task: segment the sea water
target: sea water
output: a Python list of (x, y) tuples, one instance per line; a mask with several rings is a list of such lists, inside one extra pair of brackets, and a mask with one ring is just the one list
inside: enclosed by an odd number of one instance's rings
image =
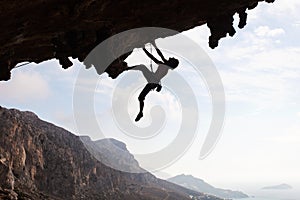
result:
[[(261, 191), (263, 190), (256, 192), (255, 195), (256, 196), (252, 195), (252, 197), (240, 199), (238, 200), (300, 200), (300, 192), (298, 191), (289, 190), (285, 191), (273, 191), (275, 190), (267, 191)], [(251, 193), (247, 195), (250, 195), (251, 197)], [(239, 199), (234, 199), (237, 200)]]
[(248, 186), (248, 191), (245, 187), (243, 191), (248, 195), (251, 197), (250, 198), (240, 199), (238, 200), (300, 200), (300, 189), (299, 184), (293, 184), (293, 189), (281, 190), (276, 190), (269, 189), (269, 190), (250, 188)]
[[(260, 197), (242, 198), (242, 199), (235, 199), (235, 200), (277, 200), (277, 199), (270, 199), (270, 198), (260, 198)], [(279, 200), (279, 199), (278, 200)]]
[(233, 200), (300, 200), (299, 198), (275, 198), (277, 197), (273, 198), (259, 197), (249, 197), (251, 198), (236, 199)]

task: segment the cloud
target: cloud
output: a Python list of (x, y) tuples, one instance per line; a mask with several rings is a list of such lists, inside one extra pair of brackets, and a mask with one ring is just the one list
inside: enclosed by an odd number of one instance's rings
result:
[[(294, 101), (298, 94), (295, 93), (295, 89), (299, 83), (300, 71), (298, 67), (300, 60), (298, 53), (300, 49), (294, 48), (271, 49), (267, 48), (267, 50), (263, 52), (257, 51), (250, 51), (250, 57), (242, 60), (236, 60), (227, 68), (220, 70), (220, 73), (225, 87), (228, 101), (250, 103), (260, 107), (279, 107), (289, 102)], [(237, 49), (233, 51), (238, 51), (241, 49)]]
[(285, 127), (287, 128), (284, 128), (282, 133), (277, 135), (271, 136), (264, 139), (266, 141), (274, 142), (277, 144), (286, 145), (291, 144), (295, 144), (295, 145), (300, 143), (300, 128), (299, 124), (290, 124)]
[(19, 69), (13, 70), (12, 79), (6, 82), (0, 82), (0, 92), (1, 98), (5, 99), (6, 101), (27, 102), (31, 102), (32, 100), (41, 99), (46, 99), (51, 93), (49, 86), (47, 82), (39, 73), (32, 71), (27, 71)]
[(254, 30), (254, 31), (257, 36), (264, 37), (275, 37), (285, 34), (285, 31), (281, 28), (270, 29), (268, 26), (259, 26), (259, 27)]
[[(281, 38), (282, 42), (276, 38), (286, 33), (284, 28), (271, 28), (267, 26), (261, 26), (251, 27), (247, 29), (239, 33), (232, 39), (224, 39), (224, 43), (219, 47), (213, 51), (206, 48), (206, 51), (212, 59), (219, 70), (225, 88), (226, 98), (228, 102), (237, 102), (254, 106), (259, 110), (266, 108), (271, 108), (283, 106), (290, 101), (295, 101), (296, 96), (295, 89), (298, 83), (300, 71), (299, 67), (300, 57), (299, 58), (300, 48), (297, 46), (292, 46), (287, 42), (288, 38)], [(195, 37), (196, 42), (203, 43), (200, 39), (196, 37), (194, 31), (192, 31), (191, 37)], [(282, 24), (278, 23), (277, 26)]]
[(300, 4), (299, 0), (278, 0), (280, 1), (275, 1), (272, 5), (268, 6), (264, 9), (265, 13), (268, 15), (275, 17), (282, 17), (286, 19), (290, 17), (298, 17), (299, 19), (299, 10)]

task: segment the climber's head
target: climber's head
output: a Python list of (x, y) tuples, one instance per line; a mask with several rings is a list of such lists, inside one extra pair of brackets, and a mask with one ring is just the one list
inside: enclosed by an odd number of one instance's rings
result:
[(173, 57), (172, 57), (170, 58), (169, 58), (165, 64), (172, 68), (173, 69), (174, 69), (178, 66), (179, 62), (178, 59), (177, 59)]

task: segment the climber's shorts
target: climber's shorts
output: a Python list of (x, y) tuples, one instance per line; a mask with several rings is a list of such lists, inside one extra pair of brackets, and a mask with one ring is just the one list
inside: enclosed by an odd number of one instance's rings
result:
[(147, 94), (152, 90), (160, 86), (159, 84), (155, 83), (148, 83), (144, 88), (140, 94), (138, 98), (139, 101), (144, 101)]

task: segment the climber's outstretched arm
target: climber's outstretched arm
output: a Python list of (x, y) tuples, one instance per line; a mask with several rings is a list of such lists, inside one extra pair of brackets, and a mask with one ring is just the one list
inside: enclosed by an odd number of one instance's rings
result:
[(162, 62), (157, 59), (150, 53), (144, 48), (143, 49), (143, 50), (149, 58), (153, 60), (156, 64), (163, 64), (163, 62)]

